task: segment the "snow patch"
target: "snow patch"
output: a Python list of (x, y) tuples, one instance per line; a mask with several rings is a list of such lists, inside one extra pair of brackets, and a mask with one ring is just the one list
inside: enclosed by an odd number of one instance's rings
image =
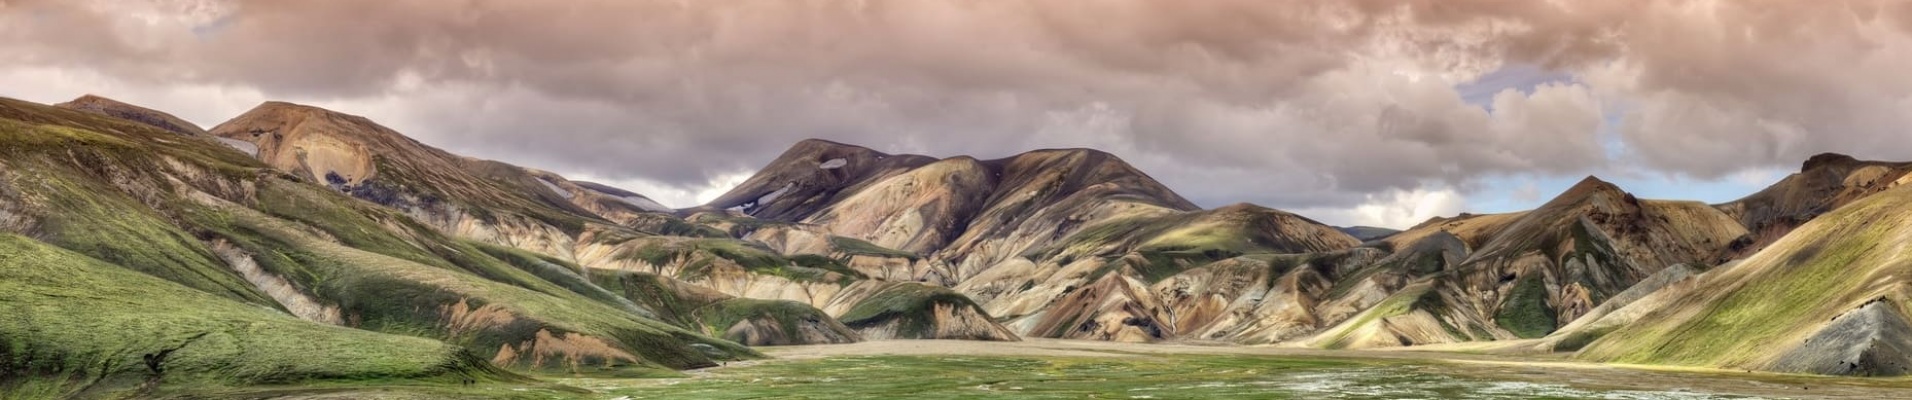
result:
[(840, 168), (847, 165), (847, 160), (842, 158), (837, 158), (835, 159), (827, 160), (819, 165), (819, 169), (835, 169)]
[(565, 199), (570, 199), (575, 195), (563, 189), (556, 184), (544, 178), (537, 178), (538, 181), (551, 191)]
[(215, 137), (219, 142), (254, 157), (258, 157), (259, 150), (256, 144), (242, 140), (220, 137)]
[(788, 183), (778, 190), (760, 197), (755, 203), (755, 205), (759, 206), (770, 203), (794, 188), (794, 183)]
[(625, 196), (621, 197), (617, 197), (617, 199), (646, 211), (657, 212), (672, 212), (676, 210), (656, 202), (651, 199), (640, 196)]

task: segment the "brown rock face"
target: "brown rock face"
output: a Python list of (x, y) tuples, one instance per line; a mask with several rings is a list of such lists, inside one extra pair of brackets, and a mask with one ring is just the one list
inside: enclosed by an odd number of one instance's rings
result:
[(1912, 181), (1912, 163), (1900, 162), (1861, 161), (1846, 155), (1827, 153), (1814, 156), (1802, 164), (1802, 169), (1767, 188), (1744, 198), (1716, 206), (1748, 228), (1754, 234), (1749, 239), (1735, 245), (1729, 257), (1740, 258), (1764, 248), (1806, 222), (1857, 200)]

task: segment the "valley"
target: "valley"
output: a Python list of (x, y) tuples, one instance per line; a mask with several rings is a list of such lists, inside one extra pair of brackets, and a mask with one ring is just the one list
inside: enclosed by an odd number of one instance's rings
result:
[(639, 378), (544, 377), (551, 383), (569, 386), (497, 385), (463, 388), (458, 391), (399, 387), (367, 389), (289, 388), (256, 392), (219, 394), (240, 397), (269, 393), (295, 399), (369, 398), (374, 399), (436, 398), (615, 399), (881, 398), (1176, 399), (1235, 397), (1286, 399), (1394, 399), (1398, 398), (1555, 399), (1873, 399), (1912, 396), (1912, 382), (1904, 379), (1839, 378), (1683, 368), (1595, 364), (1558, 357), (1525, 357), (1429, 351), (1331, 351), (1297, 348), (1173, 344), (1129, 345), (1096, 341), (1040, 339), (1005, 344), (970, 341), (871, 341), (853, 344), (767, 347), (762, 350), (775, 359), (734, 363), (673, 377)]
[(1642, 198), (1591, 175), (1532, 210), (1434, 218), (1404, 230), (1334, 227), (1296, 213), (1245, 203), (1203, 209), (1115, 155), (1091, 149), (1042, 149), (995, 159), (907, 155), (817, 139), (800, 141), (741, 184), (704, 205), (673, 210), (635, 192), (527, 167), (461, 156), (424, 144), (367, 118), (306, 105), (270, 101), (208, 130), (161, 112), (92, 95), (56, 106), (0, 98), (0, 305), (0, 398), (834, 398), (849, 397), (1194, 398), (1233, 396), (1292, 398), (1870, 398), (1911, 395), (1912, 325), (1907, 319), (1912, 167), (1830, 154), (1814, 157), (1773, 187), (1725, 204)]

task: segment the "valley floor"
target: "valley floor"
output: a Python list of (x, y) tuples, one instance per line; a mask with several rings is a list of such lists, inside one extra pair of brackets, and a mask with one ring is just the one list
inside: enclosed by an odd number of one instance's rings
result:
[(230, 394), (238, 398), (345, 399), (521, 398), (530, 399), (893, 399), (897, 398), (1122, 399), (1242, 398), (1345, 399), (1454, 398), (1485, 399), (1912, 399), (1912, 378), (1844, 378), (1712, 370), (1594, 364), (1558, 358), (1427, 351), (1334, 351), (1313, 349), (1172, 344), (1142, 345), (1104, 342), (1033, 339), (1021, 342), (929, 341), (876, 341), (852, 344), (759, 348), (776, 359), (738, 363), (688, 373), (682, 377), (641, 379), (541, 378), (557, 386), (488, 386), (439, 391), (416, 388), (353, 389), (313, 389)]
[(615, 398), (797, 398), (820, 399), (881, 398), (1234, 398), (1377, 399), (1415, 398), (1710, 399), (1751, 398), (1912, 398), (1912, 380), (1845, 378), (1603, 365), (1553, 358), (1414, 351), (1337, 351), (1268, 347), (1133, 344), (1038, 339), (1011, 343), (955, 341), (881, 341), (852, 344), (764, 348), (777, 359), (694, 372), (690, 378), (642, 380), (559, 380)]

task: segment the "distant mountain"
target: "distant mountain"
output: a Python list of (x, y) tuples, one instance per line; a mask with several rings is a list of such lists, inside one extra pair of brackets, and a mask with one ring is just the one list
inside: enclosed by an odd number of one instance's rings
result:
[(196, 125), (168, 113), (129, 104), (99, 96), (87, 94), (68, 102), (55, 104), (59, 107), (104, 115), (140, 123), (164, 130), (187, 136), (205, 136), (207, 131)]
[[(922, 281), (955, 287), (1021, 335), (1139, 341), (1161, 340), (1180, 336), (1146, 285), (1207, 264), (1238, 257), (1342, 251), (1361, 242), (1334, 228), (1290, 213), (1244, 204), (1204, 211), (1112, 154), (1086, 149), (1039, 150), (995, 160), (956, 157), (940, 159), (911, 155), (891, 155), (856, 146), (811, 139), (797, 144), (738, 188), (703, 207), (691, 221), (705, 221), (783, 253), (837, 255), (860, 251), (857, 262), (880, 258), (864, 247), (910, 259), (888, 268), (852, 267), (869, 276)], [(1125, 293), (1118, 302), (1103, 293)]]
[(1366, 226), (1353, 226), (1351, 227), (1338, 227), (1337, 229), (1364, 242), (1382, 239), (1401, 232), (1401, 230), (1386, 228)]
[(1494, 351), (1571, 352), (1591, 360), (1861, 375), (1900, 375), (1912, 364), (1912, 333), (1898, 244), (1912, 165), (1816, 155), (1797, 173), (1754, 195), (1726, 204), (1642, 199), (1591, 176), (1532, 211), (1436, 218), (1406, 230), (1329, 226), (1304, 216), (1251, 204), (1202, 209), (1115, 155), (1090, 149), (1037, 150), (993, 160), (897, 155), (821, 139), (798, 142), (739, 186), (706, 205), (675, 211), (635, 192), (505, 163), (464, 157), (420, 143), (366, 118), (292, 103), (268, 102), (206, 132), (159, 111), (89, 96), (56, 107), (0, 98), (0, 302), (21, 310), (0, 318), (0, 376), (67, 376), (46, 386), (57, 398), (86, 390), (130, 398), (147, 394), (145, 356), (179, 351), (165, 381), (221, 378), (233, 370), (261, 372), (232, 379), (235, 385), (320, 381), (346, 376), (398, 380), (467, 379), (524, 382), (523, 372), (624, 376), (760, 356), (744, 345), (826, 344), (886, 339), (1018, 340), (1034, 337), (1146, 342), (1171, 341), (1361, 348), (1495, 341)]

